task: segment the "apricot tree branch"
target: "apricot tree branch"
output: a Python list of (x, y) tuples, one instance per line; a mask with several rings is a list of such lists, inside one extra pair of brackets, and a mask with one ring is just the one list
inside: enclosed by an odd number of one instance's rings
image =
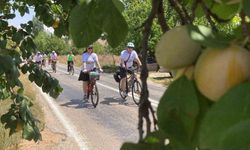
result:
[(183, 12), (179, 6), (176, 0), (169, 0), (170, 5), (173, 7), (178, 14), (181, 20), (181, 23), (182, 25), (187, 24), (189, 23), (188, 19), (187, 19), (183, 13)]
[[(149, 108), (151, 107), (151, 103), (148, 99), (149, 95), (147, 83), (148, 73), (147, 65), (147, 60), (148, 42), (151, 31), (152, 24), (155, 17), (157, 13), (159, 7), (160, 1), (158, 0), (152, 0), (152, 6), (151, 11), (148, 17), (145, 22), (143, 30), (143, 38), (141, 43), (142, 51), (142, 69), (140, 79), (141, 77), (142, 87), (142, 92), (140, 97), (139, 114), (138, 131), (139, 129), (139, 142), (141, 142), (143, 138), (143, 117), (146, 121), (146, 123), (147, 133), (151, 132), (150, 131), (151, 122), (149, 116)], [(155, 117), (153, 112), (153, 118)]]
[(241, 19), (241, 23), (243, 31), (243, 34), (248, 37), (250, 37), (250, 32), (247, 26), (246, 17), (246, 16), (245, 12), (241, 11), (240, 14)]

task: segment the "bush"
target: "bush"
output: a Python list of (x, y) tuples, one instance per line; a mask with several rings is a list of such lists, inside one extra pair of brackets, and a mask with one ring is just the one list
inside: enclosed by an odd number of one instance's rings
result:
[(103, 71), (106, 73), (113, 73), (117, 70), (117, 66), (112, 64), (110, 64), (102, 66)]

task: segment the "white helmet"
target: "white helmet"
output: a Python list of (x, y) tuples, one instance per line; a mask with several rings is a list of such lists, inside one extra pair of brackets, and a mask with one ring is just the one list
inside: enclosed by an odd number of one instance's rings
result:
[(55, 53), (55, 51), (52, 51), (52, 53)]
[(132, 42), (128, 42), (127, 45), (127, 47), (134, 48), (134, 44)]

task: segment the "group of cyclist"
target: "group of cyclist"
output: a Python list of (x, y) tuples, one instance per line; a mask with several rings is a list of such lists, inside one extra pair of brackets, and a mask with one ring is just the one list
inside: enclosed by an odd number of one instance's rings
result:
[[(86, 50), (82, 55), (82, 65), (81, 72), (78, 79), (79, 81), (83, 81), (83, 91), (84, 95), (83, 99), (87, 99), (87, 86), (90, 78), (89, 77), (89, 72), (91, 71), (95, 71), (98, 67), (101, 73), (103, 71), (99, 62), (97, 54), (93, 52), (93, 46), (91, 45), (89, 45)], [(128, 42), (130, 43), (127, 43), (127, 48), (121, 52), (120, 57), (120, 63), (119, 63), (122, 69), (121, 70), (120, 74), (121, 80), (120, 79), (121, 85), (121, 90), (126, 94), (125, 89), (126, 91), (126, 74), (127, 70), (129, 72), (133, 65), (134, 60), (138, 65), (139, 66), (141, 66), (141, 62), (136, 51), (134, 49), (135, 46), (134, 45), (132, 42)]]
[[(97, 69), (98, 67), (100, 72), (104, 72), (103, 71), (99, 62), (97, 54), (94, 52), (93, 45), (89, 45), (83, 53), (82, 56), (82, 65), (78, 80), (83, 82), (82, 86), (84, 95), (83, 98), (85, 101), (88, 97), (87, 96), (87, 92), (88, 88), (87, 87), (90, 79), (89, 72), (94, 71), (96, 71), (96, 67)], [(128, 42), (127, 45), (126, 49), (121, 52), (120, 54), (120, 58), (119, 62), (120, 66), (120, 81), (121, 89), (125, 94), (128, 92), (125, 92), (126, 88), (126, 74), (131, 72), (131, 69), (133, 65), (133, 62), (136, 62), (138, 66), (141, 66), (141, 62), (136, 51), (134, 50), (135, 46), (132, 42)], [(40, 66), (45, 65), (47, 57), (47, 55), (40, 52), (37, 52), (35, 56), (34, 57), (35, 63), (39, 65)], [(73, 54), (71, 50), (67, 56), (67, 70), (69, 73), (70, 69), (70, 65), (74, 66), (75, 59)], [(51, 51), (53, 52), (49, 55), (48, 64), (55, 65), (56, 65), (57, 59), (57, 55), (55, 51)], [(52, 68), (53, 70), (53, 65)]]
[[(48, 63), (50, 65), (52, 63), (56, 63), (57, 61), (57, 55), (55, 51), (52, 51), (52, 52), (49, 57), (49, 59), (48, 56), (44, 53), (43, 55), (42, 53), (38, 51), (34, 57), (34, 60), (36, 64), (40, 67), (44, 66), (45, 68), (46, 64), (46, 60), (48, 59)], [(29, 61), (32, 61), (33, 58), (31, 57)]]

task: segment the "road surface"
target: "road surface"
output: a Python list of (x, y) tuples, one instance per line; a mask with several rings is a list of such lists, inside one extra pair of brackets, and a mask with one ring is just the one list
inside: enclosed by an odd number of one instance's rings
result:
[[(138, 116), (138, 106), (134, 104), (134, 103), (131, 97), (128, 97), (126, 101), (122, 100), (118, 92), (118, 84), (114, 80), (112, 74), (101, 73), (101, 78), (98, 82), (98, 87), (100, 95), (100, 99), (97, 108), (93, 107), (90, 101), (88, 102), (82, 100), (83, 96), (82, 89), (82, 82), (78, 81), (79, 68), (75, 68), (75, 75), (68, 75), (66, 71), (66, 65), (61, 64), (57, 66), (57, 73), (52, 73), (51, 69), (47, 68), (51, 75), (59, 80), (60, 84), (64, 89), (60, 96), (55, 100), (55, 106), (60, 117), (67, 121), (62, 123), (67, 124), (70, 131), (72, 129), (73, 136), (79, 146), (79, 149), (85, 149), (84, 146), (86, 146), (86, 149), (101, 150), (115, 150), (119, 149), (124, 142), (138, 142), (138, 132), (137, 128)], [(160, 85), (156, 85), (151, 83), (149, 85), (150, 99), (154, 108), (156, 109), (159, 100), (166, 88)]]

